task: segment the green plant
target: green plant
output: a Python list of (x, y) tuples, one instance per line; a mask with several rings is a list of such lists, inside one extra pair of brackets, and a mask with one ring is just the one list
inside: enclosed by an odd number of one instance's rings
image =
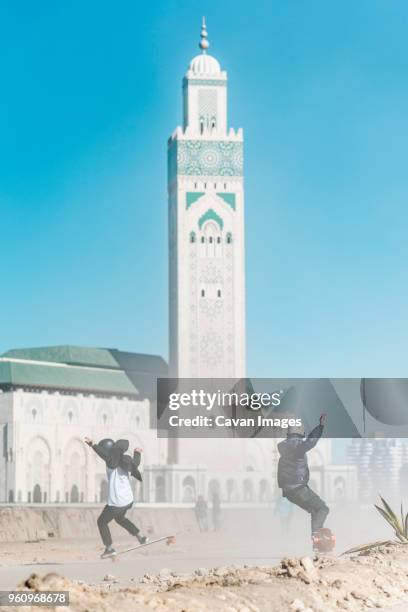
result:
[(385, 500), (385, 499), (380, 496), (383, 507), (381, 507), (375, 504), (375, 507), (384, 519), (391, 525), (394, 530), (395, 534), (399, 541), (405, 544), (408, 544), (408, 512), (405, 516), (402, 503), (401, 506), (401, 517), (400, 519)]
[(379, 496), (383, 507), (373, 504), (377, 510), (381, 515), (392, 527), (398, 540), (399, 541), (394, 540), (378, 541), (362, 545), (349, 549), (342, 554), (364, 553), (382, 546), (386, 546), (398, 544), (408, 544), (408, 513), (404, 514), (403, 506), (401, 503), (401, 517), (400, 519), (383, 497)]

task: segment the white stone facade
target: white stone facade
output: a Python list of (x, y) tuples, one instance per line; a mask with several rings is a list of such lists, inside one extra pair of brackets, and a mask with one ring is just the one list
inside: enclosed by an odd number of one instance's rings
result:
[(221, 70), (217, 60), (204, 52), (208, 46), (205, 28), (202, 33), (203, 53), (192, 60), (183, 84), (183, 127), (178, 127), (170, 139), (168, 152), (169, 160), (168, 183), (169, 213), (170, 375), (182, 378), (239, 378), (245, 376), (245, 298), (243, 150), (243, 132), (228, 129), (227, 110), (227, 74)]
[[(104, 398), (86, 395), (64, 395), (57, 392), (30, 392), (23, 390), (0, 393), (0, 426), (3, 430), (1, 459), (0, 501), (31, 502), (96, 502), (105, 501), (106, 476), (104, 463), (83, 441), (85, 434), (96, 441), (107, 437), (115, 439), (124, 438), (129, 440), (131, 449), (137, 446), (143, 448), (143, 465), (166, 462), (167, 440), (157, 439), (155, 430), (150, 428), (150, 403), (148, 399), (140, 401), (124, 398)], [(143, 491), (138, 490), (138, 499), (143, 500)]]

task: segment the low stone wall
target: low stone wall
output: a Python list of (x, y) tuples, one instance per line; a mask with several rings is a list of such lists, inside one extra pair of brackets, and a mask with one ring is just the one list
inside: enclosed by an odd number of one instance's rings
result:
[[(18, 505), (0, 507), (0, 542), (29, 541), (53, 537), (58, 538), (87, 538), (98, 537), (96, 521), (102, 509), (99, 505), (90, 506), (82, 504), (77, 506), (56, 506), (48, 505), (26, 506)], [(136, 507), (127, 513), (129, 517), (140, 527), (142, 531), (151, 534), (171, 534), (175, 532), (192, 532), (197, 530), (194, 512), (192, 508), (162, 508)], [(123, 533), (123, 530), (112, 521), (112, 533)]]

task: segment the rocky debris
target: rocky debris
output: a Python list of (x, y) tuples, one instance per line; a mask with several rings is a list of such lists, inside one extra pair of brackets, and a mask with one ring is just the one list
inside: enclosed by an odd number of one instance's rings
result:
[(118, 581), (115, 576), (114, 576), (110, 574), (106, 574), (103, 579), (104, 582), (118, 582)]
[(286, 558), (282, 559), (280, 568), (277, 575), (300, 579), (307, 584), (309, 584), (319, 579), (319, 575), (318, 571), (309, 557), (304, 557), (300, 559), (296, 558)]
[(240, 586), (251, 584), (267, 584), (276, 573), (275, 567), (252, 567), (240, 568), (234, 565), (230, 566), (222, 566), (209, 569), (204, 568), (200, 568), (190, 573), (180, 573), (168, 570), (167, 568), (161, 570), (157, 575), (153, 576), (147, 573), (143, 576), (139, 582), (140, 584), (147, 585), (159, 591), (168, 591), (185, 586), (194, 587), (200, 587), (219, 586), (223, 587)]
[(305, 607), (305, 605), (302, 600), (298, 599), (295, 599), (290, 606), (290, 610), (294, 612), (313, 612), (313, 609), (309, 607)]
[[(183, 610), (190, 612), (287, 612), (320, 612), (359, 611), (387, 606), (406, 601), (408, 611), (408, 547), (391, 548), (336, 559), (284, 558), (278, 566), (251, 566), (239, 567), (232, 565), (209, 568), (199, 568), (192, 572), (180, 573), (164, 567), (157, 575), (145, 574), (142, 579), (134, 579), (134, 588), (119, 587), (115, 577), (107, 575), (104, 583), (91, 586), (77, 581), (70, 581), (55, 573), (50, 573), (44, 576), (33, 574), (20, 585), (21, 589), (40, 590), (66, 590), (70, 592), (70, 612), (84, 612), (88, 611), (109, 612), (115, 609), (124, 612), (150, 612), (154, 609), (163, 612), (179, 612)], [(37, 607), (30, 612), (40, 612), (43, 608)]]

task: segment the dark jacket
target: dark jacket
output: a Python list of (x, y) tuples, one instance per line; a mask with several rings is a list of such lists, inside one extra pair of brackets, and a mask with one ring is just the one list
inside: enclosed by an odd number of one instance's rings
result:
[(116, 448), (109, 452), (105, 452), (97, 443), (91, 446), (95, 452), (104, 460), (108, 468), (114, 469), (120, 467), (125, 471), (129, 472), (133, 477), (142, 482), (142, 477), (138, 468), (141, 461), (141, 453), (134, 451), (133, 460), (130, 455), (124, 454), (122, 450), (121, 454)]
[(293, 489), (308, 483), (309, 479), (309, 471), (306, 453), (316, 445), (323, 432), (323, 426), (319, 426), (315, 427), (306, 439), (296, 435), (290, 436), (285, 440), (279, 443), (278, 448), (280, 455), (278, 466), (278, 485), (283, 491)]

